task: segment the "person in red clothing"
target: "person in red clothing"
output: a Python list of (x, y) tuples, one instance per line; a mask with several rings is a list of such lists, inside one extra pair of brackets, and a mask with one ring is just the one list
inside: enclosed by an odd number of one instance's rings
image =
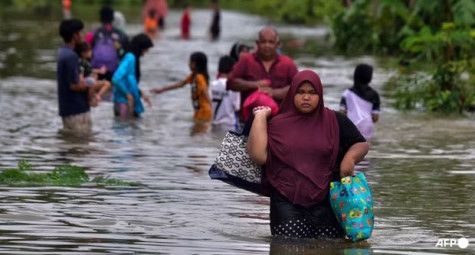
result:
[[(260, 90), (268, 94), (279, 104), (288, 91), (293, 78), (298, 71), (297, 67), (291, 58), (283, 55), (278, 55), (276, 51), (279, 45), (279, 37), (277, 31), (272, 27), (265, 27), (259, 31), (258, 39), (256, 43), (258, 50), (254, 53), (245, 55), (239, 59), (229, 76), (227, 83), (227, 90), (241, 91), (241, 107), (248, 96), (256, 90)], [(243, 120), (241, 113), (240, 115), (241, 120)]]
[(184, 10), (181, 21), (181, 38), (186, 40), (190, 39), (190, 29), (191, 23), (190, 10), (188, 5), (186, 3)]
[(363, 160), (368, 151), (368, 144), (351, 120), (342, 114), (325, 107), (322, 84), (318, 74), (310, 70), (304, 70), (295, 75), (290, 89), (280, 105), (279, 112), (274, 117), (270, 118), (271, 111), (270, 107), (256, 107), (253, 112), (254, 118), (248, 139), (247, 148), (250, 157), (256, 164), (265, 166), (261, 182), (264, 192), (270, 196), (270, 224), (272, 236), (296, 238), (344, 238), (344, 231), (340, 226), (332, 210), (328, 197), (330, 182), (354, 174), (356, 164)]

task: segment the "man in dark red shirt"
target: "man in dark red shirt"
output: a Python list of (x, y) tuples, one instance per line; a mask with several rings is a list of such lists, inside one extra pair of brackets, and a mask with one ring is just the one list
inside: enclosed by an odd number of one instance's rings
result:
[(240, 58), (234, 67), (227, 80), (227, 90), (241, 91), (241, 105), (251, 93), (258, 89), (268, 94), (274, 98), (278, 104), (285, 97), (294, 76), (298, 71), (297, 67), (289, 57), (282, 55), (278, 55), (276, 51), (279, 45), (279, 37), (275, 29), (271, 27), (265, 27), (259, 33), (259, 37), (256, 44), (258, 48), (256, 53), (246, 55)]

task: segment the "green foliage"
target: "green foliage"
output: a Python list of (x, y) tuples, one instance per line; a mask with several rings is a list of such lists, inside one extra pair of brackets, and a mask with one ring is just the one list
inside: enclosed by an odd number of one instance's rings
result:
[(327, 16), (333, 13), (341, 11), (343, 8), (339, 1), (313, 0), (282, 0), (278, 1), (272, 0), (261, 0), (257, 1), (253, 0), (228, 0), (226, 1), (220, 1), (220, 6), (223, 8), (239, 10), (265, 16), (279, 22), (294, 24), (304, 24), (309, 25), (323, 22)]
[[(442, 24), (441, 28), (433, 33), (429, 26), (423, 27), (419, 32), (412, 36), (405, 39), (401, 44), (401, 48), (412, 55), (414, 59), (431, 63), (434, 67), (430, 74), (432, 78), (420, 87), (424, 89), (424, 95), (420, 95), (419, 99), (424, 107), (429, 111), (444, 112), (457, 112), (461, 113), (465, 110), (472, 107), (474, 99), (475, 86), (473, 82), (472, 62), (475, 56), (475, 36), (473, 36), (473, 30), (466, 29), (452, 22), (447, 22)], [(401, 101), (414, 96), (406, 93), (421, 94), (408, 91), (404, 88), (400, 88), (395, 96)], [(463, 74), (468, 75), (468, 79), (461, 79)]]
[(454, 14), (454, 20), (457, 25), (475, 26), (475, 2), (472, 0), (461, 0), (456, 2), (452, 5), (452, 10)]
[[(85, 183), (90, 182), (90, 177), (86, 173), (84, 168), (82, 167), (71, 165), (63, 165), (57, 166), (51, 173), (44, 173), (36, 172), (31, 164), (24, 160), (20, 160), (17, 168), (3, 170), (0, 174), (0, 185), (19, 186), (80, 186)], [(96, 177), (91, 182), (95, 183), (102, 186), (137, 186), (139, 183), (128, 182), (120, 180), (108, 178), (109, 177)]]
[(378, 40), (374, 35), (373, 37), (372, 21), (367, 11), (370, 1), (364, 0), (358, 0), (354, 2), (352, 6), (345, 11), (338, 14), (333, 17), (331, 22), (333, 42), (336, 49), (344, 53), (352, 55), (375, 51), (374, 50), (374, 43)]
[[(465, 64), (460, 62), (450, 62), (435, 69), (429, 73), (405, 74), (392, 77), (390, 82), (397, 87), (396, 92), (391, 96), (395, 99), (394, 104), (396, 108), (404, 110), (410, 110), (418, 108), (433, 112), (438, 112), (447, 114), (456, 113), (461, 113), (465, 110), (472, 107), (475, 103), (475, 90), (474, 81), (469, 79), (461, 79), (459, 73), (461, 69), (463, 69)], [(453, 79), (451, 88), (445, 88), (440, 85), (448, 79)]]
[(338, 13), (330, 18), (330, 25), (332, 29), (331, 37), (334, 43), (335, 49), (343, 53), (353, 55), (358, 54), (375, 53), (392, 54), (398, 51), (398, 47), (403, 35), (411, 32), (409, 28), (403, 28), (409, 16), (409, 12), (407, 8), (402, 2), (398, 1), (381, 0), (376, 2), (371, 0), (355, 0), (350, 7)]
[[(395, 91), (396, 107), (402, 109), (411, 109), (421, 107), (426, 110), (447, 113), (456, 112), (460, 113), (472, 107), (474, 100), (473, 66), (472, 62), (475, 57), (475, 32), (473, 28), (475, 24), (475, 2), (464, 0), (447, 0), (443, 1), (423, 0), (414, 1), (396, 0), (355, 0), (349, 8), (333, 17), (331, 23), (335, 48), (341, 52), (348, 54), (376, 53), (381, 54), (396, 54), (405, 60), (414, 63), (420, 62), (424, 64), (425, 79), (413, 76), (407, 77), (399, 76), (397, 84), (401, 87)], [(462, 80), (462, 75), (469, 76)]]

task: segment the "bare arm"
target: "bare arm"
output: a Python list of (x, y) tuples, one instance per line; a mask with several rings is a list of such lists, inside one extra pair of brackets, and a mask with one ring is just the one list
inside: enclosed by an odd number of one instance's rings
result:
[(148, 96), (147, 96), (143, 90), (140, 90), (140, 93), (143, 99), (147, 104), (149, 107), (152, 107), (152, 103)]
[(275, 100), (280, 101), (284, 99), (290, 87), (288, 84), (287, 86), (280, 88), (275, 88), (275, 89), (268, 87), (260, 87), (261, 91), (262, 91), (265, 93), (266, 93), (275, 99)]
[(354, 144), (349, 148), (344, 157), (341, 163), (340, 168), (340, 173), (341, 177), (354, 175), (354, 171), (355, 165), (356, 164), (363, 160), (369, 149), (369, 146), (367, 142), (360, 142)]
[(372, 119), (375, 124), (379, 119), (379, 114), (374, 114), (373, 112), (372, 117)]
[(272, 95), (274, 99), (279, 100), (279, 101), (284, 99), (290, 87), (290, 85), (284, 87), (283, 88), (273, 89), (273, 95)]
[(79, 83), (75, 84), (77, 83), (72, 83), (69, 85), (69, 89), (76, 92), (83, 92), (88, 91), (89, 87), (89, 86), (85, 84), (85, 83), (80, 80)]
[(157, 94), (162, 93), (166, 91), (175, 89), (180, 88), (186, 85), (187, 83), (186, 79), (184, 80), (182, 80), (170, 85), (164, 87), (152, 89), (151, 88), (150, 92), (153, 93)]
[(254, 118), (250, 133), (248, 139), (247, 149), (249, 154), (252, 161), (259, 165), (264, 165), (267, 160), (267, 147), (268, 143), (267, 126), (267, 117), (270, 116), (271, 110), (269, 107), (263, 106), (259, 106), (254, 109)]
[(239, 78), (235, 78), (232, 83), (229, 83), (228, 88), (229, 90), (238, 91), (246, 91), (258, 89), (260, 84), (260, 81), (249, 81)]

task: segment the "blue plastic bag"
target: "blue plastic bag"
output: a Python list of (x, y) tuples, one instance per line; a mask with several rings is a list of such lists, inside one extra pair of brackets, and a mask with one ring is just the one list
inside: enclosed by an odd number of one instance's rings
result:
[(332, 208), (338, 221), (348, 237), (355, 242), (367, 239), (371, 236), (374, 224), (373, 201), (371, 193), (365, 177), (363, 173), (359, 173), (354, 176), (342, 178), (341, 181), (330, 182), (330, 200)]

